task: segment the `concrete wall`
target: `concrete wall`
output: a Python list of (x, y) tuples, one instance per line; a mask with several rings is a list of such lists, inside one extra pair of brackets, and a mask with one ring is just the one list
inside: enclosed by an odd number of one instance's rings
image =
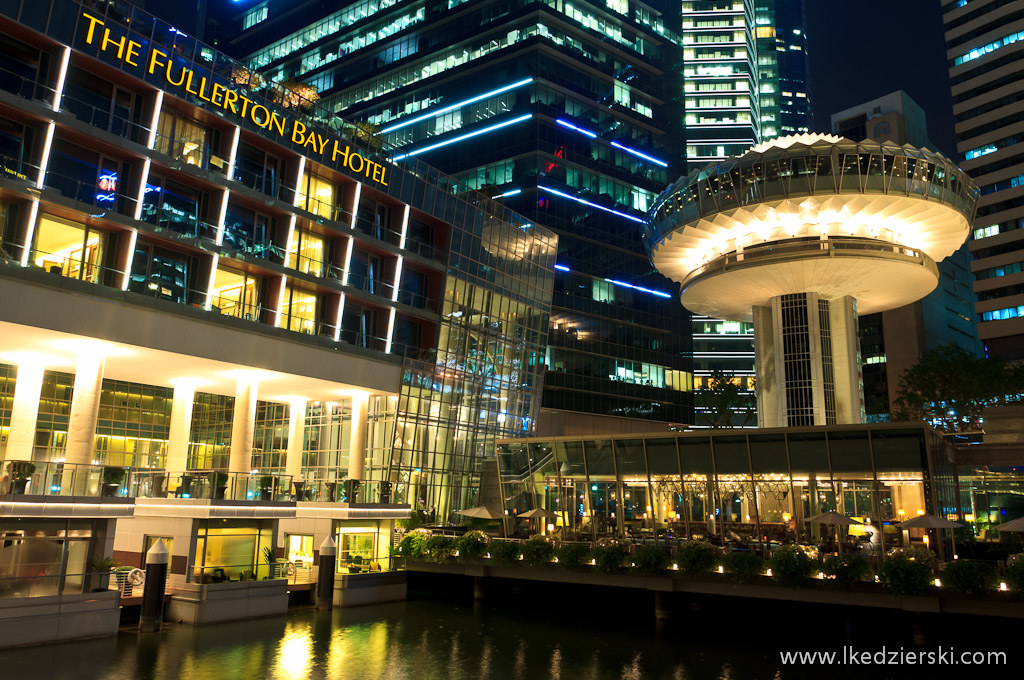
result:
[(234, 582), (201, 585), (185, 584), (174, 593), (165, 613), (165, 619), (193, 625), (200, 625), (286, 614), (288, 604), (287, 582), (281, 578), (273, 580)]
[(400, 601), (405, 601), (407, 594), (407, 586), (405, 572), (384, 572), (382, 573), (339, 575), (335, 577), (334, 605), (338, 607), (352, 607)]
[(45, 597), (23, 598), (0, 600), (0, 648), (91, 638), (112, 636), (117, 633), (120, 615), (119, 600), (116, 591), (97, 592)]

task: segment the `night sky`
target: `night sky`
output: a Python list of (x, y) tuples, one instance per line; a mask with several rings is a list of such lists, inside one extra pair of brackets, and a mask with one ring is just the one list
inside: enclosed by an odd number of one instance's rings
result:
[(927, 113), (929, 137), (941, 152), (957, 161), (954, 123), (939, 0), (805, 0), (811, 71), (811, 90), (818, 132), (830, 131), (830, 114), (900, 89), (906, 91)]

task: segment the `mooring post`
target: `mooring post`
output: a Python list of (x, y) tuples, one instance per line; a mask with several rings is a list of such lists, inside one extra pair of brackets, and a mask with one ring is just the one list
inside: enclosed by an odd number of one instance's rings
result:
[(139, 632), (144, 633), (156, 632), (160, 630), (163, 616), (165, 589), (170, 558), (170, 554), (162, 539), (158, 539), (146, 554), (145, 568), (146, 572), (139, 625)]
[(337, 545), (329, 535), (319, 547), (319, 556), (318, 577), (316, 595), (316, 609), (321, 610), (331, 610), (333, 606), (333, 596), (337, 549)]

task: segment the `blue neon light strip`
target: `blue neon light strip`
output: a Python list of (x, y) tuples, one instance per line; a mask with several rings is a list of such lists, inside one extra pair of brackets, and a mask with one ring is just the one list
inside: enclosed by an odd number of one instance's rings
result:
[[(668, 164), (664, 162), (621, 144), (615, 141), (611, 141), (610, 144), (615, 147), (634, 155), (654, 163), (662, 167), (668, 167)], [(598, 135), (590, 131), (578, 127), (562, 119), (556, 119), (556, 123), (570, 129), (592, 138), (597, 138)]]
[(494, 199), (507, 197), (517, 195), (523, 192), (521, 189), (517, 189), (498, 195), (494, 197)]
[[(617, 280), (604, 278), (603, 280), (619, 286), (625, 287), (665, 298), (670, 298), (674, 297), (670, 294), (646, 288)], [(564, 265), (556, 264), (552, 266), (557, 270), (567, 272), (571, 272), (570, 268)]]
[(392, 161), (397, 161), (405, 158), (442, 147), (514, 124), (532, 118), (534, 114), (527, 114), (522, 116), (450, 139), (438, 143), (430, 146), (408, 152), (407, 154), (399, 154), (393, 157)]
[(668, 164), (660, 160), (656, 159), (638, 151), (622, 145), (615, 141), (611, 141), (610, 144), (615, 147), (623, 150), (629, 153), (654, 163), (662, 167), (668, 167)]
[(616, 215), (633, 221), (642, 224), (646, 223), (643, 219), (614, 210), (556, 190), (544, 186), (538, 185), (538, 189), (590, 206)]
[(531, 77), (471, 98), (439, 109), (431, 110), (427, 113), (385, 128), (381, 130), (379, 134), (385, 134), (425, 120), (433, 119), (437, 116), (461, 107), (522, 86), (531, 83), (534, 79)]
[(556, 119), (556, 122), (561, 125), (581, 133), (589, 137), (593, 138), (597, 138), (597, 134), (591, 132), (578, 127), (567, 122), (561, 119)]

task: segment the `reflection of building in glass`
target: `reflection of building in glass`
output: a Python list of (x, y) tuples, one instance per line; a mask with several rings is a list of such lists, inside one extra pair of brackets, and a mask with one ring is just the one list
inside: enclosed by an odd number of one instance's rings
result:
[(559, 537), (592, 540), (606, 536), (694, 538), (751, 543), (818, 540), (828, 534), (804, 519), (831, 510), (859, 519), (865, 526), (851, 528), (850, 536), (864, 551), (879, 553), (904, 541), (894, 523), (925, 513), (955, 517), (958, 513), (951, 445), (929, 427), (918, 424), (763, 429), (751, 434), (699, 433), (500, 441), (498, 460), (505, 507), (513, 517), (533, 508), (544, 508), (557, 516), (549, 521)]
[[(430, 0), (410, 3), (349, 3), (327, 11), (320, 2), (269, 4), (266, 18), (245, 27), (252, 8), (234, 11), (239, 31), (229, 48), (271, 80), (297, 79), (318, 88), (321, 102), (350, 120), (360, 120), (368, 134), (397, 147), (396, 160), (421, 159), (558, 233), (559, 243), (541, 403), (548, 410), (692, 424), (692, 373), (688, 324), (672, 303), (672, 285), (651, 268), (638, 237), (638, 227), (660, 188), (683, 167), (679, 81), (669, 77), (680, 57), (675, 10), (663, 14), (645, 3), (544, 0), (457, 2)], [(476, 302), (476, 293), (465, 293), (477, 313), (489, 314), (500, 302)], [(469, 441), (453, 445), (468, 451), (476, 445)]]
[[(343, 573), (386, 570), (391, 530), (415, 503), (442, 517), (474, 503), (478, 459), (495, 437), (530, 435), (537, 419), (557, 242), (551, 231), (411, 157), (398, 164), (346, 123), (133, 5), (102, 3), (88, 10), (74, 0), (46, 0), (37, 8), (49, 23), (18, 22), (20, 3), (0, 8), (0, 42), (5, 59), (0, 74), (0, 162), (5, 168), (0, 215), (0, 494), (15, 493), (0, 522), (0, 581), (37, 552), (45, 555), (37, 570), (53, 584), (87, 572), (86, 557), (100, 553), (137, 566), (156, 538), (171, 538), (171, 581), (201, 598), (200, 585), (270, 580), (285, 552), (307, 564), (328, 535), (336, 539)], [(45, 536), (80, 529), (84, 547), (30, 542), (17, 516), (50, 499), (62, 507), (35, 525)], [(180, 612), (186, 620), (216, 620), (214, 605)], [(283, 590), (266, 601), (271, 608), (287, 604)], [(107, 524), (116, 516), (124, 525), (114, 538)], [(68, 524), (78, 516), (95, 519), (96, 525)]]
[(914, 147), (852, 141), (834, 136), (802, 135), (768, 141), (726, 164), (710, 165), (680, 178), (658, 198), (644, 235), (655, 267), (682, 284), (681, 302), (694, 312), (740, 321), (753, 321), (756, 334), (758, 414), (761, 426), (791, 426), (861, 422), (863, 409), (857, 324), (857, 314), (883, 311), (914, 302), (936, 288), (939, 273), (935, 263), (955, 252), (967, 235), (978, 195), (971, 180), (941, 155)]

